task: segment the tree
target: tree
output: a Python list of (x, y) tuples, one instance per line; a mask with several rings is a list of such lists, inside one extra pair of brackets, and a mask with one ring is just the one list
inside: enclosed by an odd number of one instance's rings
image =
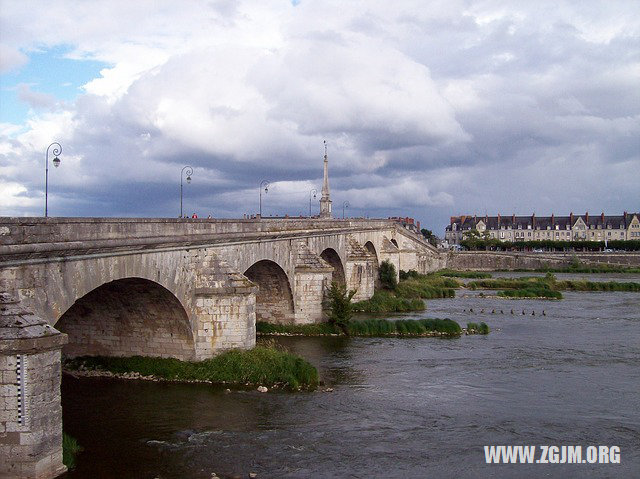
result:
[(348, 325), (353, 314), (351, 300), (356, 293), (356, 290), (351, 290), (347, 292), (346, 285), (342, 283), (332, 282), (329, 292), (330, 311), (329, 319), (329, 323), (339, 327), (344, 333), (348, 335)]
[(390, 290), (395, 290), (397, 283), (397, 276), (395, 266), (387, 260), (385, 260), (380, 264), (379, 271), (379, 278), (383, 288)]
[(434, 246), (437, 246), (437, 241), (438, 239), (436, 235), (434, 235), (432, 231), (422, 227), (421, 232), (422, 234), (428, 242)]

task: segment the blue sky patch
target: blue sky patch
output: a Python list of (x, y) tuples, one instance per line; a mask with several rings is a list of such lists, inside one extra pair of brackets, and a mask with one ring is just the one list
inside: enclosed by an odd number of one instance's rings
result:
[(30, 105), (19, 98), (20, 84), (28, 85), (30, 91), (53, 97), (57, 101), (73, 102), (79, 94), (83, 93), (80, 87), (89, 81), (100, 76), (100, 70), (109, 66), (105, 63), (92, 60), (77, 60), (64, 57), (71, 49), (66, 46), (59, 46), (45, 51), (28, 53), (29, 62), (20, 69), (11, 71), (0, 76), (0, 122), (18, 124), (23, 124), (29, 115)]

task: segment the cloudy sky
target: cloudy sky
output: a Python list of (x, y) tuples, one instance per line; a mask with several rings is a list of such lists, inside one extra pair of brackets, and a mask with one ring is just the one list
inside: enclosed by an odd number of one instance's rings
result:
[(193, 165), (193, 182), (184, 188), (185, 211), (217, 217), (235, 217), (257, 212), (261, 179), (272, 183), (263, 200), (263, 214), (308, 214), (310, 189), (321, 189), (323, 140), (328, 143), (334, 214), (342, 216), (342, 202), (349, 201), (348, 216), (413, 216), (441, 235), (452, 214), (567, 214), (571, 211), (614, 214), (640, 209), (640, 9), (638, 0), (598, 1), (449, 1), (200, 0), (52, 1), (0, 0), (0, 216), (43, 215), (46, 147), (55, 140), (62, 144), (61, 167), (49, 171), (49, 213), (53, 216), (179, 216), (181, 168)]

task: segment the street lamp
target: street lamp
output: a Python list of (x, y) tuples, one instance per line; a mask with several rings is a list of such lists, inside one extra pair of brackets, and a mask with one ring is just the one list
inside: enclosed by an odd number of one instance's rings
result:
[(343, 208), (343, 212), (342, 217), (344, 220), (345, 216), (345, 208), (348, 208), (350, 205), (348, 201), (344, 201), (342, 206)]
[(264, 187), (265, 194), (268, 193), (268, 188), (270, 184), (267, 180), (262, 180), (259, 187), (259, 196), (260, 200), (259, 207), (259, 214), (262, 219), (262, 188)]
[(183, 179), (185, 171), (186, 169), (186, 180), (189, 185), (191, 182), (191, 176), (193, 173), (193, 169), (189, 166), (184, 166), (181, 171), (180, 194), (180, 218), (184, 217), (183, 216)]
[(47, 148), (46, 152), (45, 175), (45, 217), (49, 216), (48, 215), (48, 158), (50, 147), (54, 146), (52, 152), (54, 156), (53, 163), (54, 167), (59, 167), (61, 161), (58, 157), (61, 153), (62, 149), (61, 145), (57, 142), (52, 142)]
[(314, 200), (315, 198), (316, 200), (317, 191), (316, 189), (312, 189), (311, 191), (310, 189), (309, 204), (309, 217), (313, 216), (312, 215), (312, 195)]

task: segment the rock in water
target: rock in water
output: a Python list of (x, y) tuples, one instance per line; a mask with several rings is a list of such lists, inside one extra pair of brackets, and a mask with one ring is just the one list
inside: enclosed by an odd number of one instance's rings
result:
[(268, 388), (263, 386), (259, 386), (257, 389), (258, 391), (262, 393), (266, 393), (268, 390)]

